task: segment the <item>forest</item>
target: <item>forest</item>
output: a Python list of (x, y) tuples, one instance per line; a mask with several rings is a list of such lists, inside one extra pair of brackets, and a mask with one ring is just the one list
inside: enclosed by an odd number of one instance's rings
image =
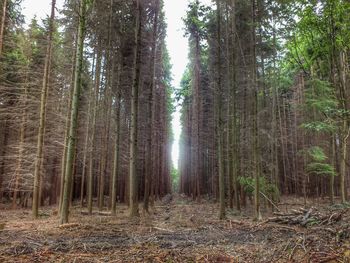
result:
[[(182, 19), (184, 35), (188, 42), (188, 63), (184, 65), (181, 83), (174, 83), (172, 61), (167, 42), (168, 24), (165, 3), (173, 0), (64, 0), (63, 8), (58, 8), (58, 0), (49, 0), (51, 11), (42, 21), (36, 17), (26, 22), (22, 7), (23, 0), (0, 0), (0, 262), (350, 262), (350, 166), (349, 147), (350, 125), (350, 2), (346, 0), (188, 0), (186, 14)], [(178, 164), (173, 162), (172, 149), (176, 143), (174, 132), (181, 129)], [(180, 113), (180, 126), (174, 127), (173, 118)]]

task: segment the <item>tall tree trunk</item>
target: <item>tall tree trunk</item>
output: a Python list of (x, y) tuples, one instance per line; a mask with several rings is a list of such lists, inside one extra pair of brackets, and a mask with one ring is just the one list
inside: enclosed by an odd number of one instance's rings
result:
[(231, 151), (230, 156), (230, 161), (231, 165), (230, 167), (233, 186), (233, 198), (235, 202), (237, 210), (240, 210), (239, 189), (239, 184), (237, 176), (237, 165), (238, 159), (237, 152), (238, 154), (237, 147), (238, 130), (237, 125), (237, 117), (236, 97), (236, 93), (237, 87), (236, 82), (237, 54), (237, 50), (235, 46), (238, 41), (236, 37), (237, 33), (236, 24), (236, 0), (231, 0), (231, 18), (230, 22), (231, 26), (231, 33), (230, 31), (231, 39), (231, 44), (232, 48), (230, 58), (230, 71), (229, 69), (230, 91), (230, 127), (231, 133), (229, 138), (230, 142)]
[(28, 116), (27, 115), (27, 110), (26, 105), (27, 107), (28, 93), (28, 84), (27, 86), (28, 78), (28, 69), (27, 67), (26, 74), (24, 92), (22, 101), (23, 105), (21, 120), (20, 133), (19, 150), (17, 163), (15, 171), (15, 184), (13, 196), (12, 208), (15, 209), (17, 206), (17, 199), (19, 188), (20, 173), (22, 169), (23, 163), (24, 152), (25, 146), (26, 124)]
[(347, 143), (350, 131), (350, 128), (348, 127), (347, 120), (343, 120), (342, 128), (342, 132), (340, 146), (340, 186), (341, 202), (344, 203), (346, 202), (346, 187), (345, 183), (346, 173), (347, 150)]
[[(65, 133), (64, 137), (63, 152), (61, 162), (61, 172), (60, 183), (59, 204), (59, 211), (61, 211), (63, 199), (63, 194), (65, 175), (65, 170), (67, 158), (68, 140), (70, 125), (70, 120), (72, 104), (73, 94), (74, 89), (72, 88), (71, 88), (69, 93), (68, 104), (69, 105), (68, 110), (66, 114)], [(76, 61), (76, 49), (74, 49), (73, 54), (72, 53), (73, 58), (71, 70), (71, 86), (74, 86), (75, 67)], [(75, 40), (76, 44), (78, 40), (77, 41), (77, 37)]]
[(0, 28), (0, 56), (1, 58), (3, 47), (4, 37), (5, 25), (6, 21), (7, 5), (7, 0), (5, 0), (3, 1), (2, 12)]
[[(330, 142), (332, 153), (332, 163), (333, 167), (336, 167), (336, 139), (334, 135), (331, 138), (331, 144)], [(332, 206), (334, 203), (334, 175), (331, 175), (330, 178), (330, 193), (329, 191), (330, 197), (330, 202)]]
[[(111, 115), (112, 101), (112, 96), (111, 92), (110, 83), (108, 84), (107, 82), (107, 86), (105, 92), (105, 96), (106, 100), (105, 105), (106, 116), (105, 121), (104, 135), (102, 139), (104, 147), (104, 151), (102, 153), (102, 163), (101, 167), (102, 167), (100, 176), (101, 176), (100, 180), (99, 201), (99, 211), (102, 211), (104, 206), (105, 178), (107, 173), (108, 161), (109, 144), (110, 124)], [(111, 77), (108, 78), (111, 79)]]
[(40, 117), (38, 134), (37, 149), (35, 161), (34, 180), (33, 194), (32, 213), (34, 218), (38, 217), (39, 198), (41, 174), (41, 167), (43, 159), (43, 146), (45, 129), (46, 121), (46, 108), (48, 92), (49, 85), (49, 81), (51, 65), (52, 50), (53, 42), (54, 23), (55, 15), (55, 10), (56, 0), (52, 0), (51, 14), (50, 21), (48, 39), (48, 44), (46, 54), (44, 70), (43, 81), (41, 93)]
[(251, 0), (252, 10), (251, 14), (252, 16), (252, 27), (251, 31), (252, 37), (251, 42), (253, 54), (252, 59), (252, 84), (253, 100), (254, 98), (253, 105), (253, 158), (255, 186), (254, 197), (254, 201), (255, 219), (259, 221), (261, 217), (260, 212), (260, 182), (259, 184), (260, 176), (260, 169), (259, 150), (258, 118), (258, 93), (257, 80), (256, 57), (256, 24), (255, 26), (256, 20), (255, 16), (256, 10), (256, 5), (255, 0)]
[(77, 38), (76, 53), (76, 61), (74, 79), (73, 93), (71, 115), (69, 135), (68, 139), (67, 158), (64, 186), (62, 206), (60, 217), (60, 224), (64, 224), (68, 222), (69, 209), (70, 199), (70, 193), (73, 175), (73, 164), (75, 148), (76, 140), (76, 134), (78, 119), (78, 115), (79, 101), (81, 85), (81, 75), (83, 68), (83, 60), (84, 44), (86, 20), (86, 16), (87, 0), (81, 0), (80, 4), (79, 17), (79, 26)]
[(131, 98), (131, 118), (130, 137), (130, 141), (129, 178), (129, 183), (130, 197), (129, 195), (130, 217), (139, 216), (138, 197), (138, 189), (137, 164), (137, 151), (138, 121), (137, 123), (138, 115), (138, 101), (139, 97), (138, 95), (140, 82), (141, 60), (140, 62), (141, 54), (141, 11), (140, 0), (136, 0), (135, 21), (135, 35), (134, 40), (135, 44), (134, 51), (134, 61), (133, 78), (133, 82)]
[[(346, 116), (343, 116), (340, 139), (340, 183), (341, 203), (345, 203), (347, 198), (346, 195), (346, 181), (345, 183), (347, 173), (346, 169), (347, 155), (347, 148), (348, 140), (350, 133), (350, 126)], [(348, 102), (349, 104), (347, 93), (347, 62), (345, 51), (340, 51), (339, 66), (340, 88), (340, 92), (342, 99), (342, 106), (344, 110), (348, 110)]]
[(93, 98), (92, 123), (91, 127), (92, 131), (91, 138), (91, 148), (89, 152), (89, 169), (87, 187), (87, 204), (88, 212), (91, 216), (92, 212), (93, 202), (93, 191), (94, 169), (94, 157), (96, 141), (96, 123), (99, 92), (100, 88), (101, 68), (102, 56), (100, 48), (100, 42), (98, 42), (96, 64), (95, 73), (94, 94)]
[(217, 135), (218, 145), (217, 151), (219, 179), (219, 195), (220, 203), (219, 218), (224, 219), (226, 215), (225, 206), (225, 186), (224, 167), (223, 144), (223, 126), (222, 93), (223, 93), (221, 85), (222, 85), (221, 74), (221, 10), (220, 1), (216, 0), (217, 14), (217, 39), (218, 43), (217, 52), (217, 77), (218, 79), (217, 84), (216, 97), (217, 97), (216, 101), (217, 117), (218, 117), (217, 124)]
[[(233, 150), (233, 157), (232, 155), (233, 166), (234, 191), (236, 206), (237, 210), (241, 211), (240, 198), (239, 191), (240, 187), (238, 179), (238, 171), (239, 169), (238, 165), (239, 161), (239, 146), (238, 141), (240, 136), (239, 131), (240, 131), (239, 122), (237, 122), (237, 112), (236, 91), (238, 89), (238, 85), (236, 84), (237, 78), (236, 73), (237, 63), (238, 51), (234, 47), (232, 54), (232, 85), (233, 85), (232, 89), (233, 99), (232, 97), (233, 103), (233, 117), (232, 119), (233, 123), (232, 127), (233, 135), (232, 133), (233, 145), (234, 149)], [(236, 19), (236, 15), (237, 9), (236, 0), (232, 0), (232, 30), (233, 45), (236, 45), (239, 41), (237, 37)]]
[[(111, 213), (114, 217), (116, 215), (117, 187), (118, 174), (119, 164), (119, 151), (120, 129), (120, 119), (121, 97), (121, 93), (119, 85), (119, 76), (118, 77), (117, 91), (116, 108), (116, 115), (115, 119), (116, 123), (115, 139), (114, 154), (113, 168), (112, 181), (111, 205)], [(120, 75), (121, 66), (119, 66), (118, 73), (118, 75)]]
[[(85, 187), (86, 167), (86, 162), (87, 156), (90, 150), (89, 148), (90, 128), (91, 124), (92, 106), (94, 95), (94, 90), (92, 89), (91, 88), (89, 96), (88, 111), (88, 118), (86, 126), (86, 131), (83, 154), (83, 161), (82, 166), (83, 164), (82, 171), (81, 181), (80, 192), (80, 204), (82, 208), (84, 205), (84, 191)], [(93, 64), (93, 69), (94, 67), (94, 62)]]
[(195, 37), (195, 53), (194, 76), (194, 83), (193, 87), (194, 91), (193, 98), (192, 124), (193, 130), (193, 142), (192, 146), (193, 152), (193, 156), (192, 160), (193, 164), (193, 171), (191, 175), (194, 177), (194, 198), (198, 199), (200, 198), (199, 185), (199, 176), (200, 176), (199, 172), (201, 164), (200, 163), (200, 154), (199, 150), (200, 144), (199, 119), (200, 115), (200, 81), (201, 83), (200, 76), (200, 58), (201, 54), (200, 45), (200, 38), (198, 34)]
[(151, 75), (152, 73), (152, 84), (150, 88), (150, 92), (148, 100), (149, 114), (148, 118), (149, 118), (148, 128), (149, 132), (149, 136), (147, 140), (147, 153), (148, 151), (147, 158), (145, 176), (144, 204), (143, 205), (144, 210), (148, 213), (149, 207), (150, 185), (152, 181), (152, 177), (154, 170), (153, 160), (154, 154), (153, 152), (154, 148), (154, 139), (155, 111), (154, 102), (156, 83), (156, 66), (157, 44), (158, 27), (159, 9), (159, 0), (155, 0), (154, 7), (155, 11), (153, 25), (152, 48), (151, 62), (152, 64), (151, 68), (152, 70)]
[(234, 149), (233, 142), (233, 124), (234, 126), (233, 117), (234, 114), (233, 109), (233, 100), (234, 96), (233, 87), (232, 64), (233, 51), (229, 48), (233, 46), (233, 44), (229, 29), (231, 25), (231, 19), (229, 7), (231, 1), (227, 0), (225, 8), (225, 43), (226, 51), (225, 49), (226, 63), (226, 78), (228, 94), (227, 115), (228, 120), (226, 126), (226, 148), (227, 146), (226, 154), (226, 160), (228, 179), (228, 204), (231, 210), (233, 209), (234, 203), (233, 179), (234, 167), (233, 153)]

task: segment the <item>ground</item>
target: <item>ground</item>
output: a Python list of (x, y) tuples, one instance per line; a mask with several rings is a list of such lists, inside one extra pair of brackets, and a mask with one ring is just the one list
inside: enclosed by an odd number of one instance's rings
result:
[[(0, 262), (182, 262), (350, 262), (349, 215), (347, 209), (343, 214), (342, 220), (330, 225), (304, 227), (299, 225), (291, 225), (267, 222), (266, 218), (271, 216), (269, 208), (264, 208), (263, 221), (257, 222), (253, 221), (249, 210), (243, 210), (242, 214), (232, 210), (228, 211), (226, 220), (218, 220), (218, 205), (213, 202), (204, 200), (194, 202), (187, 198), (180, 196), (171, 201), (157, 203), (150, 214), (141, 214), (140, 219), (128, 219), (127, 206), (118, 205), (118, 215), (112, 218), (107, 211), (101, 213), (96, 212), (91, 216), (87, 215), (82, 208), (74, 207), (70, 219), (70, 224), (58, 228), (58, 218), (55, 207), (50, 207), (43, 209), (39, 220), (31, 220), (31, 210), (2, 210), (0, 216), (1, 225), (0, 240)], [(287, 210), (300, 204), (285, 204), (282, 209)], [(331, 209), (325, 205), (318, 209)]]

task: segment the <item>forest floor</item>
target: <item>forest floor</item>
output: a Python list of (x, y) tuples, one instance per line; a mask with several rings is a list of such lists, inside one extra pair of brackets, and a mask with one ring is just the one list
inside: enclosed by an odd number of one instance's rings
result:
[[(58, 227), (58, 218), (56, 208), (50, 207), (43, 209), (39, 220), (31, 220), (31, 210), (2, 210), (0, 214), (0, 262), (179, 262), (183, 263), (188, 262), (350, 262), (350, 210), (335, 206), (331, 207), (325, 204), (317, 206), (318, 211), (326, 211), (342, 209), (342, 220), (329, 224), (304, 227), (299, 225), (292, 225), (268, 222), (267, 218), (272, 215), (269, 209), (265, 209), (263, 221), (257, 222), (252, 221), (251, 211), (245, 210), (240, 213), (228, 209), (227, 220), (218, 221), (218, 204), (209, 201), (193, 202), (189, 199), (181, 196), (169, 202), (159, 202), (148, 216), (144, 214), (138, 219), (131, 220), (128, 215), (126, 206), (118, 206), (118, 213), (116, 217), (109, 216), (107, 211), (100, 213), (96, 212), (91, 216), (86, 215), (81, 208), (75, 207), (70, 217), (71, 222), (63, 227)], [(284, 211), (301, 206), (297, 203), (281, 206)], [(288, 199), (290, 203), (301, 201)]]

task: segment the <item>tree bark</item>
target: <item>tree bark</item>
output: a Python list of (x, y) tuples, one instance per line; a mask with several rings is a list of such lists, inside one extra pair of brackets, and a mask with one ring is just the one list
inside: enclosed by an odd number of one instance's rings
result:
[(53, 41), (54, 21), (55, 17), (55, 10), (56, 0), (52, 0), (51, 14), (50, 21), (48, 39), (48, 44), (46, 54), (44, 70), (43, 81), (41, 93), (40, 117), (38, 134), (37, 149), (35, 161), (34, 179), (33, 196), (32, 213), (34, 218), (38, 217), (39, 198), (40, 192), (41, 168), (43, 156), (43, 147), (44, 137), (46, 122), (46, 108), (48, 93), (51, 64), (52, 51)]
[[(346, 169), (347, 153), (347, 148), (348, 140), (350, 133), (350, 126), (346, 116), (343, 116), (340, 139), (341, 139), (340, 144), (340, 185), (341, 203), (345, 203), (347, 199), (346, 194), (346, 185), (345, 180), (347, 173)], [(339, 55), (340, 56), (339, 61), (340, 67), (339, 65), (340, 88), (340, 92), (342, 99), (341, 104), (344, 110), (348, 109), (347, 87), (347, 83), (346, 68), (347, 68), (346, 61), (345, 52), (341, 51)]]
[(94, 169), (94, 154), (96, 142), (96, 121), (97, 115), (98, 99), (100, 87), (101, 70), (102, 56), (100, 48), (100, 42), (98, 42), (95, 75), (95, 82), (93, 102), (93, 112), (91, 130), (92, 128), (91, 141), (91, 148), (89, 152), (89, 169), (87, 187), (87, 192), (88, 212), (91, 216), (92, 213), (93, 201), (93, 191)]
[(157, 44), (158, 27), (159, 5), (159, 0), (155, 0), (155, 11), (153, 25), (152, 48), (151, 62), (152, 64), (151, 68), (152, 70), (151, 75), (152, 73), (152, 84), (150, 88), (150, 92), (148, 100), (149, 114), (148, 118), (149, 118), (148, 128), (149, 132), (149, 136), (147, 140), (147, 159), (145, 175), (145, 179), (144, 200), (143, 208), (148, 214), (149, 210), (149, 206), (150, 186), (154, 169), (153, 162), (154, 139), (155, 111), (154, 102), (156, 83), (156, 66)]
[(14, 209), (16, 209), (17, 205), (17, 198), (19, 189), (20, 173), (22, 169), (23, 162), (23, 158), (25, 146), (24, 147), (25, 142), (26, 128), (26, 124), (28, 116), (26, 105), (27, 107), (28, 93), (28, 87), (27, 83), (28, 79), (28, 67), (27, 70), (26, 74), (24, 92), (22, 100), (23, 106), (21, 119), (20, 134), (19, 148), (18, 157), (17, 163), (15, 171), (15, 184), (13, 196), (12, 207)]
[(134, 39), (135, 43), (134, 52), (134, 58), (133, 81), (132, 91), (131, 98), (131, 117), (130, 138), (130, 142), (129, 179), (129, 187), (130, 194), (129, 199), (130, 213), (130, 217), (134, 217), (139, 216), (138, 197), (138, 188), (137, 163), (137, 151), (138, 121), (137, 123), (138, 115), (138, 96), (140, 81), (140, 77), (141, 63), (140, 59), (141, 53), (141, 11), (140, 0), (136, 0), (135, 21), (135, 35)]
[(255, 15), (256, 9), (256, 5), (255, 0), (251, 0), (252, 10), (252, 26), (251, 30), (252, 38), (251, 42), (253, 54), (252, 59), (252, 84), (253, 100), (254, 98), (253, 105), (253, 160), (254, 170), (253, 168), (255, 183), (254, 196), (254, 200), (255, 220), (261, 220), (260, 209), (260, 166), (259, 155), (258, 120), (258, 93), (257, 80), (256, 57), (256, 24), (255, 26), (256, 20)]
[(68, 139), (67, 158), (65, 178), (62, 207), (60, 217), (60, 224), (68, 223), (69, 208), (70, 198), (70, 192), (72, 183), (73, 173), (73, 164), (75, 148), (76, 140), (76, 134), (78, 119), (79, 99), (80, 95), (81, 83), (81, 75), (83, 68), (83, 60), (84, 44), (86, 21), (86, 17), (87, 0), (83, 0), (80, 2), (79, 21), (79, 25), (76, 50), (76, 58), (75, 73), (74, 80), (72, 105), (70, 125), (69, 135)]
[(220, 205), (219, 216), (220, 220), (224, 219), (226, 215), (225, 194), (225, 181), (224, 172), (223, 139), (223, 126), (222, 93), (222, 89), (221, 84), (222, 86), (221, 73), (221, 10), (220, 1), (216, 0), (217, 14), (217, 39), (218, 43), (217, 52), (217, 84), (216, 97), (217, 97), (216, 101), (217, 117), (218, 117), (217, 124), (217, 138), (218, 142), (217, 151), (219, 179), (219, 193)]
[[(116, 109), (116, 119), (115, 117), (116, 123), (116, 134), (114, 150), (113, 172), (112, 179), (112, 184), (111, 203), (111, 213), (114, 217), (116, 215), (117, 187), (118, 174), (119, 164), (119, 150), (120, 130), (120, 126), (121, 128), (120, 122), (121, 94), (119, 86), (119, 75), (118, 78), (118, 82), (117, 89), (118, 87), (117, 95), (116, 104), (117, 102)], [(118, 72), (119, 73), (121, 69), (119, 69)]]
[(3, 47), (4, 35), (6, 19), (7, 7), (7, 0), (4, 0), (2, 8), (2, 13), (0, 29), (0, 56), (1, 58)]

